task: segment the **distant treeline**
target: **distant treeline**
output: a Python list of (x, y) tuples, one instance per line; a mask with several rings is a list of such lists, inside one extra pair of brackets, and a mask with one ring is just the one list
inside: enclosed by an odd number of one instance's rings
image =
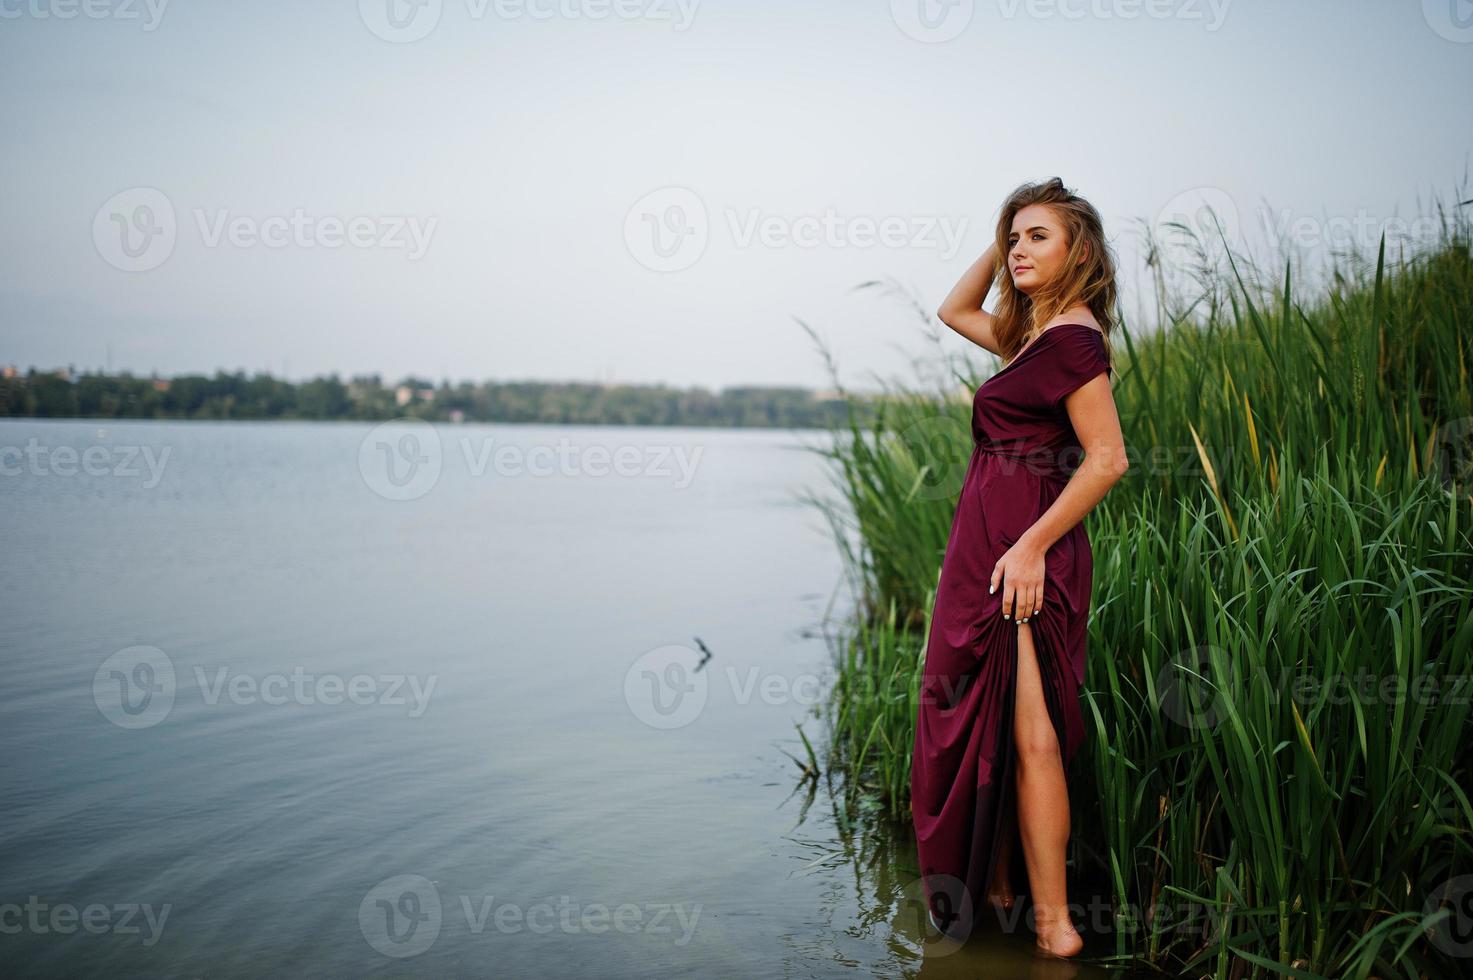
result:
[(867, 416), (872, 407), (868, 400), (796, 387), (728, 387), (715, 394), (702, 388), (567, 382), (442, 382), (439, 386), (412, 377), (386, 387), (378, 375), (356, 376), (344, 383), (335, 374), (294, 384), (260, 372), (248, 377), (244, 372), (178, 376), (167, 379), (96, 373), (74, 374), (69, 370), (43, 372), (32, 369), (0, 378), (0, 417), (151, 418), (222, 420), (381, 420), (409, 416), (430, 421), (820, 428), (847, 421), (849, 410)]

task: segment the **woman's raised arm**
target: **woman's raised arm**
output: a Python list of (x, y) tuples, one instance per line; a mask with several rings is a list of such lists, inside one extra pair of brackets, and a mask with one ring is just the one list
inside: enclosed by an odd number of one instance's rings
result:
[(969, 268), (943, 301), (937, 313), (938, 318), (949, 327), (964, 337), (996, 355), (1004, 356), (993, 334), (993, 315), (980, 308), (992, 286), (997, 266), (997, 246), (993, 242)]

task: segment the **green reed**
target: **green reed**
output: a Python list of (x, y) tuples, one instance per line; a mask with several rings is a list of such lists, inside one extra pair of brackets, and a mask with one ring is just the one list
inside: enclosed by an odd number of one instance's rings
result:
[[(1096, 561), (1084, 706), (1090, 735), (1070, 775), (1074, 837), (1110, 890), (1116, 955), (1199, 976), (1412, 977), (1450, 975), (1473, 962), (1465, 910), (1453, 906), (1473, 869), (1470, 679), (1473, 675), (1473, 369), (1473, 257), (1466, 219), (1454, 214), (1437, 249), (1388, 261), (1385, 241), (1363, 269), (1335, 268), (1324, 296), (1297, 298), (1291, 265), (1274, 281), (1229, 254), (1217, 280), (1199, 273), (1205, 301), (1180, 303), (1172, 329), (1118, 343), (1115, 395), (1133, 468), (1086, 520)], [(948, 389), (888, 392), (871, 424), (839, 430), (830, 457), (839, 500), (812, 499), (830, 519), (861, 604), (838, 649), (837, 680), (828, 700), (829, 767), (845, 775), (851, 799), (868, 798), (904, 821), (925, 634), (957, 493), (970, 449), (970, 371)]]

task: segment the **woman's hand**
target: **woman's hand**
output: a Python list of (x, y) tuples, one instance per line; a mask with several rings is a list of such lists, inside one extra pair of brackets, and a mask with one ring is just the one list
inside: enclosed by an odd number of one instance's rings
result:
[(1003, 585), (1002, 608), (1005, 620), (1014, 615), (1016, 623), (1026, 623), (1033, 614), (1042, 610), (1045, 574), (1045, 552), (1023, 538), (1009, 548), (998, 560), (992, 573), (989, 594), (994, 594), (1001, 579)]

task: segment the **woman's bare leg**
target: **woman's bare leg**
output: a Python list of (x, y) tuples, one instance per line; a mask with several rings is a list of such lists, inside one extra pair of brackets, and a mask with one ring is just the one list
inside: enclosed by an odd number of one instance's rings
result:
[(1017, 625), (1019, 639), (1014, 724), (1014, 739), (1018, 764), (1016, 768), (1017, 807), (1022, 842), (1032, 892), (1037, 943), (1043, 949), (1058, 956), (1073, 956), (1081, 950), (1083, 941), (1074, 928), (1068, 912), (1065, 871), (1065, 852), (1070, 830), (1069, 802), (1058, 741), (1047, 709), (1030, 625)]

